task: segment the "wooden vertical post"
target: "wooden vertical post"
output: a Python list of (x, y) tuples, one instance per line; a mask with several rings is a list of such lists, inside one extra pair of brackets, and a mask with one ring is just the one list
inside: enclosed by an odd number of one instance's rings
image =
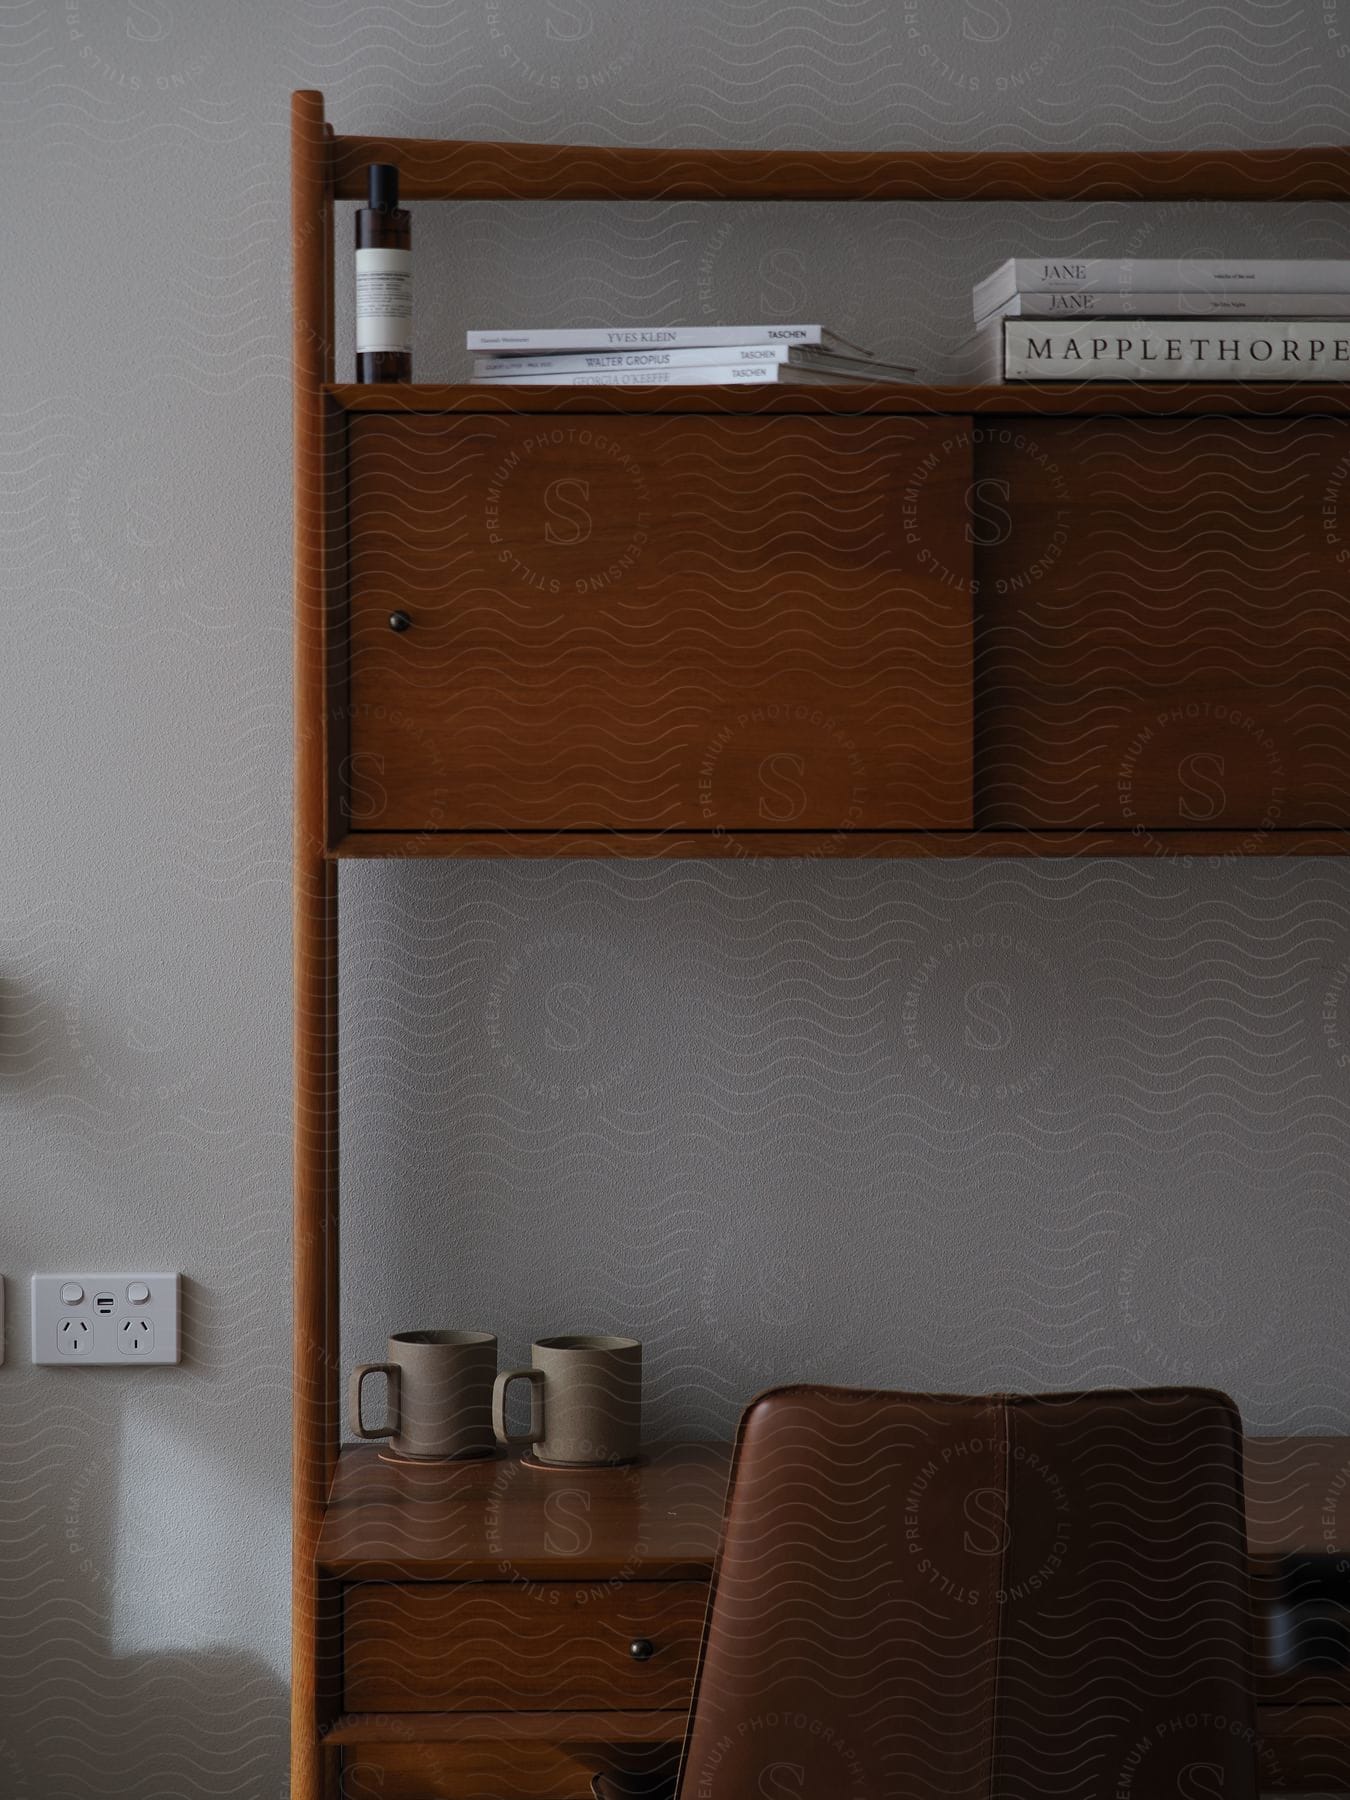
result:
[(326, 740), (327, 604), (324, 549), (327, 488), (324, 382), (332, 373), (332, 162), (320, 93), (301, 90), (292, 100), (293, 388), (294, 420), (294, 859), (293, 892), (294, 1038), (294, 1203), (292, 1751), (291, 1800), (325, 1800), (325, 1756), (318, 1741), (327, 1715), (321, 1671), (334, 1646), (324, 1640), (337, 1626), (316, 1570), (317, 1540), (339, 1445), (337, 1345), (337, 1099), (337, 867), (326, 857), (328, 776)]

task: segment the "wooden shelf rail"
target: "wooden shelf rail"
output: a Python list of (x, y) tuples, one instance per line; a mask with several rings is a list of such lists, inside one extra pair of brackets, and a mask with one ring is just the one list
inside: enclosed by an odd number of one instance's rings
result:
[(398, 164), (402, 196), (409, 201), (439, 200), (994, 201), (1317, 201), (1350, 199), (1350, 149), (1340, 147), (1256, 150), (1065, 152), (830, 151), (588, 147), (547, 144), (446, 141), (339, 135), (333, 139), (334, 193), (340, 201), (364, 198), (367, 166), (374, 161)]
[(514, 390), (473, 383), (333, 384), (325, 390), (335, 406), (351, 414), (525, 414), (540, 413), (792, 415), (963, 415), (1176, 417), (1350, 414), (1350, 382), (1258, 383), (1034, 383), (981, 386), (857, 382), (827, 387), (756, 385), (719, 387), (539, 386)]

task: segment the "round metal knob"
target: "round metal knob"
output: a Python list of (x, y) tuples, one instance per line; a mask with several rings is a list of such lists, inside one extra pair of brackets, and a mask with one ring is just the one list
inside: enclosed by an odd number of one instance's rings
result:
[(400, 610), (390, 613), (388, 623), (391, 630), (397, 633), (403, 633), (411, 628), (412, 620), (406, 612)]
[(636, 1638), (630, 1643), (629, 1652), (632, 1659), (639, 1662), (643, 1662), (650, 1659), (655, 1653), (655, 1647), (652, 1641), (646, 1638)]

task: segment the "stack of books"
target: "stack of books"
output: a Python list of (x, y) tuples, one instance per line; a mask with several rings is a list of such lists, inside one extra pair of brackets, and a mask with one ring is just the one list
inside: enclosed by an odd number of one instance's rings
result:
[(466, 347), (474, 354), (472, 382), (517, 385), (710, 385), (784, 382), (814, 384), (908, 381), (914, 378), (913, 368), (884, 363), (819, 324), (750, 326), (469, 330)]
[(1324, 381), (1350, 378), (1350, 260), (1034, 259), (1006, 261), (972, 290), (976, 330), (957, 355), (954, 374), (964, 381)]

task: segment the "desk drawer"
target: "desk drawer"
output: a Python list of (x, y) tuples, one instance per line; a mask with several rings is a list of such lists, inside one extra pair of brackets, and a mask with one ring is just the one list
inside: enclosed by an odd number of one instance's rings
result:
[(615, 1751), (610, 1745), (505, 1743), (485, 1744), (364, 1745), (344, 1752), (341, 1791), (342, 1800), (590, 1800), (596, 1771), (626, 1769), (647, 1777), (672, 1776), (678, 1752), (675, 1746), (658, 1746), (646, 1751)]
[(589, 1800), (593, 1771), (565, 1748), (543, 1745), (466, 1746), (432, 1744), (412, 1746), (366, 1746), (343, 1753), (342, 1800)]
[(364, 414), (349, 422), (350, 662), (346, 813), (352, 831), (671, 829), (737, 833), (969, 827), (971, 816), (970, 433), (959, 420), (815, 418), (510, 418)]
[[(688, 1706), (708, 1590), (702, 1582), (627, 1582), (608, 1584), (558, 1583), (372, 1584), (349, 1587), (345, 1600), (345, 1704), (350, 1712), (653, 1709), (680, 1709)], [(645, 1661), (633, 1658), (629, 1646), (637, 1639), (649, 1639), (654, 1651)]]

